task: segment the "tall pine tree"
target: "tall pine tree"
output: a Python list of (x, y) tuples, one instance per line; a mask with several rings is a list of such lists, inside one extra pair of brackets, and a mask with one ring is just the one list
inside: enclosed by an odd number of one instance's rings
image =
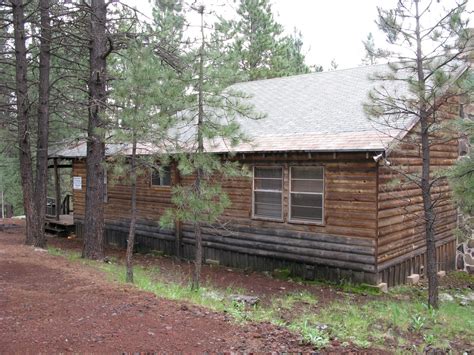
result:
[[(451, 88), (458, 80), (461, 64), (458, 60), (465, 51), (469, 38), (469, 33), (466, 29), (465, 13), (467, 1), (457, 3), (451, 8), (445, 8), (441, 5), (428, 0), (400, 0), (394, 9), (379, 8), (378, 25), (386, 36), (388, 43), (402, 51), (383, 54), (396, 61), (389, 65), (390, 72), (382, 73), (375, 78), (382, 81), (369, 95), (370, 102), (366, 106), (369, 117), (391, 129), (403, 126), (410, 122), (415, 122), (415, 137), (408, 142), (418, 147), (421, 166), (409, 168), (398, 163), (397, 166), (385, 164), (399, 177), (405, 188), (418, 189), (421, 196), (423, 209), (421, 215), (414, 214), (420, 224), (426, 244), (426, 272), (429, 287), (428, 302), (430, 307), (438, 308), (438, 286), (436, 256), (437, 200), (434, 189), (446, 182), (446, 175), (433, 172), (435, 168), (432, 162), (432, 151), (434, 146), (444, 144), (448, 138), (443, 135), (445, 108), (459, 93)], [(401, 93), (392, 87), (383, 83), (393, 82), (406, 87), (408, 93)], [(436, 19), (431, 18), (433, 13), (439, 14)]]
[(228, 57), (226, 61), (233, 61), (240, 72), (242, 80), (255, 80), (299, 74), (309, 72), (309, 68), (304, 62), (304, 55), (302, 51), (302, 35), (295, 30), (294, 35), (284, 36), (284, 27), (274, 19), (270, 0), (240, 0), (236, 19), (228, 21), (222, 20), (218, 27), (219, 31), (223, 33), (223, 37), (232, 42), (227, 47), (226, 53)]
[(230, 201), (220, 183), (227, 178), (243, 174), (244, 170), (237, 163), (225, 160), (220, 156), (212, 153), (214, 146), (225, 146), (230, 149), (244, 139), (238, 120), (243, 118), (258, 119), (261, 115), (256, 114), (251, 105), (243, 103), (247, 96), (243, 93), (224, 89), (234, 80), (236, 73), (231, 66), (221, 66), (221, 51), (223, 44), (217, 35), (206, 36), (206, 29), (210, 26), (204, 22), (205, 6), (199, 6), (196, 10), (201, 16), (199, 47), (189, 55), (189, 64), (183, 77), (188, 84), (186, 103), (186, 109), (177, 115), (179, 122), (178, 137), (180, 154), (174, 156), (178, 163), (178, 168), (181, 175), (191, 177), (193, 182), (189, 185), (174, 186), (172, 200), (175, 207), (166, 211), (160, 222), (166, 226), (173, 225), (175, 221), (183, 222), (192, 226), (195, 240), (195, 267), (192, 279), (192, 289), (200, 288), (200, 277), (203, 254), (202, 227), (218, 223), (225, 209), (230, 206)]

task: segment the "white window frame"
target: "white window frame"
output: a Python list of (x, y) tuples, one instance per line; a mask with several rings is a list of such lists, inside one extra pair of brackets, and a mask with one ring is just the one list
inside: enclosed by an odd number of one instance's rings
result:
[[(159, 166), (158, 169), (152, 168), (150, 170), (150, 187), (155, 188), (169, 188), (171, 187), (173, 183), (172, 178), (172, 170), (171, 166)], [(153, 175), (154, 171), (157, 171), (159, 174), (159, 169), (164, 167), (169, 169), (170, 180), (170, 184), (168, 185), (159, 185), (153, 184)]]
[[(284, 194), (285, 182), (284, 175), (285, 171), (284, 166), (280, 165), (254, 165), (252, 171), (252, 219), (263, 220), (275, 221), (282, 222), (284, 221)], [(281, 218), (275, 218), (264, 216), (255, 215), (255, 191), (268, 192), (277, 192), (281, 194)], [(282, 174), (281, 177), (281, 190), (255, 190), (255, 168), (279, 168)]]
[[(288, 221), (293, 223), (306, 224), (324, 225), (325, 223), (325, 167), (322, 165), (290, 165), (289, 168), (289, 177), (288, 200)], [(321, 193), (317, 192), (292, 192), (292, 168), (297, 167), (318, 167), (322, 168), (323, 184)], [(322, 200), (321, 211), (321, 220), (316, 220), (298, 219), (292, 217), (292, 199), (291, 197), (292, 193), (298, 193), (312, 195), (321, 195)], [(315, 180), (313, 179), (307, 179), (310, 180)]]

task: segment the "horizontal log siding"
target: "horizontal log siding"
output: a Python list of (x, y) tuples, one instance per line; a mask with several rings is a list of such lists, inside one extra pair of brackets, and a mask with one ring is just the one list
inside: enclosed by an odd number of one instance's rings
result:
[[(203, 229), (203, 235), (204, 259), (218, 260), (223, 265), (260, 271), (271, 270), (278, 268), (288, 268), (293, 275), (312, 280), (317, 279), (327, 279), (336, 281), (347, 280), (374, 284), (376, 279), (375, 268), (374, 242), (367, 239), (342, 237), (300, 232), (296, 234), (286, 231), (278, 231), (274, 233), (266, 229), (256, 229), (245, 227), (234, 227), (232, 231), (208, 227)], [(143, 221), (138, 221), (136, 227), (136, 249), (147, 250), (159, 250), (169, 255), (176, 254), (174, 231), (161, 230), (158, 225)], [(105, 225), (106, 243), (125, 249), (128, 232), (128, 222), (106, 221)], [(188, 259), (194, 259), (194, 237), (192, 226), (184, 224), (182, 232), (182, 242), (181, 255)], [(82, 238), (83, 220), (75, 219), (77, 235)]]
[[(142, 220), (136, 222), (136, 227), (135, 250), (159, 250), (168, 255), (174, 255), (176, 250), (175, 245), (175, 234), (173, 230), (168, 230), (160, 228), (158, 223)], [(107, 244), (120, 248), (125, 249), (129, 230), (129, 221), (105, 220), (105, 240)], [(83, 218), (75, 218), (77, 236), (81, 238), (83, 237)]]
[[(248, 267), (259, 270), (271, 270), (276, 267), (291, 267), (294, 273), (304, 277), (313, 278), (321, 277), (336, 279), (346, 278), (356, 281), (375, 283), (375, 262), (377, 189), (376, 166), (371, 156), (364, 153), (346, 154), (304, 154), (245, 155), (238, 157), (241, 162), (250, 167), (254, 165), (280, 165), (284, 167), (284, 183), (283, 200), (284, 222), (279, 222), (251, 218), (252, 204), (252, 178), (241, 177), (221, 181), (224, 190), (230, 197), (232, 204), (224, 213), (223, 219), (226, 223), (226, 230), (205, 228), (203, 233), (206, 258), (220, 260), (222, 264), (238, 267)], [(325, 171), (324, 224), (305, 224), (288, 221), (289, 199), (288, 195), (289, 183), (288, 168), (293, 165), (324, 165)], [(138, 180), (138, 210), (137, 241), (146, 247), (163, 250), (171, 255), (176, 253), (174, 232), (160, 231), (156, 224), (165, 208), (171, 207), (170, 188), (150, 188), (149, 177), (143, 176)], [(109, 175), (108, 196), (105, 212), (107, 241), (118, 246), (124, 246), (130, 211), (130, 188), (123, 183), (114, 182)], [(80, 224), (84, 214), (85, 166), (84, 161), (75, 161), (73, 171), (74, 176), (83, 176), (83, 190), (74, 190), (75, 219)], [(189, 226), (183, 225), (181, 235), (182, 256), (193, 258), (193, 234)], [(192, 184), (193, 176), (181, 176), (181, 184)]]
[[(250, 167), (255, 166), (271, 166), (275, 165), (284, 167), (283, 201), (283, 222), (251, 218), (252, 210), (252, 180), (241, 178), (237, 186), (233, 181), (223, 182), (225, 191), (231, 196), (232, 207), (225, 212), (225, 217), (240, 225), (269, 229), (321, 233), (331, 235), (338, 235), (350, 237), (376, 239), (376, 210), (377, 206), (376, 165), (370, 155), (362, 154), (290, 154), (286, 155), (282, 154), (266, 155), (247, 155), (241, 161)], [(324, 206), (324, 220), (322, 224), (301, 223), (289, 221), (289, 166), (320, 165), (324, 166), (325, 177)]]
[[(391, 166), (387, 166), (382, 163), (379, 167), (378, 180), (378, 223), (377, 256), (379, 279), (388, 282), (389, 286), (406, 282), (406, 278), (411, 272), (418, 273), (425, 262), (424, 257), (426, 248), (421, 189), (403, 177), (403, 174), (421, 174), (422, 165), (421, 152), (418, 145), (419, 139), (417, 132), (418, 124), (398, 145), (387, 157)], [(453, 268), (455, 251), (454, 246), (454, 232), (457, 222), (457, 216), (456, 209), (452, 200), (452, 191), (446, 179), (441, 179), (434, 186), (432, 190), (432, 197), (436, 204), (435, 208), (436, 220), (436, 241), (440, 258), (438, 264), (440, 269), (449, 270)], [(432, 180), (440, 171), (448, 168), (454, 164), (458, 156), (458, 143), (454, 136), (450, 139), (445, 135), (437, 134), (432, 137), (435, 144), (431, 147), (431, 176)], [(452, 113), (448, 113), (446, 117), (450, 119), (454, 117)]]
[[(385, 282), (390, 287), (406, 283), (408, 276), (412, 274), (418, 274), (424, 277), (426, 268), (426, 248), (423, 248), (412, 253), (405, 254), (398, 258), (393, 259), (389, 262), (385, 263), (382, 269), (379, 271), (378, 282)], [(442, 241), (438, 242), (436, 250), (438, 263), (437, 264), (438, 271), (442, 270), (447, 271), (455, 270), (456, 240), (451, 240), (447, 242)]]
[[(138, 176), (137, 181), (137, 214), (139, 219), (152, 222), (158, 221), (165, 209), (172, 207), (171, 198), (171, 187), (161, 186), (150, 186), (151, 179), (149, 174), (143, 174)], [(113, 177), (109, 171), (107, 185), (107, 201), (105, 204), (105, 210), (104, 217), (106, 221), (125, 221), (129, 220), (131, 212), (131, 188), (122, 180)], [(73, 195), (75, 208), (74, 213), (75, 218), (84, 219), (86, 175), (86, 168), (84, 160), (80, 160), (73, 163), (73, 176), (82, 176), (82, 190), (74, 190)], [(175, 179), (173, 175), (171, 179)]]

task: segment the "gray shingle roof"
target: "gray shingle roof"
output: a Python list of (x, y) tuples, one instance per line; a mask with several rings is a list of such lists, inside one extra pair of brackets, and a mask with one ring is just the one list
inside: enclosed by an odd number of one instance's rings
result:
[(308, 74), (235, 84), (231, 87), (252, 95), (250, 100), (258, 111), (266, 113), (267, 117), (260, 121), (246, 122), (244, 128), (250, 134), (256, 136), (263, 136), (271, 134), (308, 133), (332, 133), (371, 131), (373, 128), (363, 111), (362, 105), (367, 99), (368, 92), (375, 84), (369, 80), (369, 75), (387, 70), (387, 65), (376, 65), (343, 70)]
[[(231, 150), (237, 152), (305, 151), (382, 151), (387, 149), (394, 136), (401, 132), (392, 129), (387, 136), (387, 126), (377, 125), (368, 119), (364, 113), (363, 104), (368, 101), (368, 93), (377, 83), (370, 79), (376, 74), (389, 72), (388, 65), (382, 64), (335, 71), (314, 73), (234, 84), (229, 89), (238, 90), (250, 95), (249, 101), (254, 105), (256, 112), (265, 114), (266, 117), (258, 120), (240, 119), (242, 129), (250, 141), (231, 148), (220, 142), (207, 142), (208, 151), (219, 152), (227, 152)], [(85, 145), (79, 144), (69, 149), (56, 151), (52, 156), (85, 156)], [(394, 82), (385, 84), (399, 93), (406, 93), (405, 89)], [(117, 147), (108, 146), (108, 153), (113, 154)], [(127, 145), (121, 145), (122, 151), (127, 149)]]
[[(299, 150), (314, 151), (337, 151), (384, 150), (392, 139), (387, 133), (387, 127), (376, 124), (367, 118), (362, 105), (368, 101), (368, 93), (377, 83), (370, 79), (373, 75), (388, 72), (388, 65), (382, 65), (366, 66), (336, 71), (315, 73), (235, 84), (231, 88), (251, 95), (250, 101), (258, 112), (266, 114), (265, 118), (258, 120), (245, 119), (240, 122), (244, 132), (253, 142), (252, 147), (246, 144), (235, 147), (235, 151), (295, 151)], [(401, 92), (406, 92), (400, 87), (393, 87)], [(395, 132), (391, 131), (389, 135), (393, 136)]]

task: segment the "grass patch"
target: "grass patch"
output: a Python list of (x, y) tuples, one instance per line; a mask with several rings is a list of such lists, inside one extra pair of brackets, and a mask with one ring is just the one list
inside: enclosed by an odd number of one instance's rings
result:
[(65, 256), (65, 252), (62, 250), (58, 248), (48, 246), (47, 249), (47, 250), (50, 255), (57, 256)]
[[(379, 347), (387, 349), (387, 343), (391, 350), (408, 351), (422, 351), (427, 346), (449, 349), (451, 339), (469, 344), (474, 335), (474, 307), (464, 307), (456, 302), (442, 302), (438, 311), (430, 309), (424, 304), (426, 292), (417, 288), (404, 286), (390, 290), (389, 297), (364, 299), (364, 295), (378, 295), (378, 291), (368, 286), (345, 283), (337, 284), (317, 281), (308, 283), (323, 286), (329, 285), (343, 291), (358, 294), (357, 302), (353, 302), (349, 299), (335, 301), (318, 309), (318, 300), (312, 293), (305, 291), (289, 293), (285, 295), (275, 297), (260, 304), (253, 306), (231, 300), (231, 294), (246, 294), (245, 289), (229, 287), (225, 289), (215, 288), (208, 282), (195, 292), (185, 283), (164, 281), (160, 269), (155, 267), (146, 268), (136, 265), (134, 269), (134, 286), (142, 290), (154, 293), (158, 297), (191, 303), (215, 311), (228, 313), (238, 323), (253, 322), (270, 322), (276, 325), (283, 326), (301, 335), (302, 341), (318, 348), (325, 348), (333, 338), (346, 345), (354, 344), (361, 348)], [(125, 267), (117, 263), (115, 259), (110, 263), (97, 262), (81, 259), (80, 253), (53, 248), (47, 248), (50, 254), (92, 266), (106, 273), (113, 281), (125, 283)], [(404, 296), (403, 300), (397, 299), (397, 295)]]
[(463, 271), (452, 271), (454, 272), (449, 272), (447, 276), (456, 280), (472, 284), (474, 284), (474, 275)]
[(353, 283), (349, 281), (343, 280), (337, 282), (326, 280), (317, 280), (311, 281), (305, 280), (300, 282), (304, 283), (302, 284), (317, 286), (325, 286), (334, 288), (340, 290), (344, 292), (349, 293), (364, 295), (380, 295), (381, 293), (379, 289), (373, 286), (366, 284), (359, 284)]
[(408, 334), (421, 340), (426, 344), (445, 349), (449, 346), (449, 340), (456, 339), (463, 339), (468, 342), (474, 335), (474, 309), (470, 307), (464, 307), (454, 302), (442, 303), (439, 310), (429, 309), (424, 302), (417, 301), (405, 302), (386, 300), (376, 300), (360, 305), (336, 302), (315, 314), (303, 316), (300, 322), (308, 322), (312, 324), (324, 324), (328, 326), (327, 332), (331, 338), (335, 338), (341, 341), (351, 341), (360, 347), (383, 346), (389, 340), (400, 346), (406, 345), (398, 341), (398, 335)]
[(300, 333), (303, 339), (304, 343), (313, 345), (317, 348), (323, 348), (328, 345), (330, 340), (329, 335), (326, 331), (326, 326), (312, 323), (307, 319), (301, 320), (303, 321), (292, 323), (289, 327), (290, 330)]
[(70, 261), (80, 261), (85, 264), (89, 263), (92, 261), (86, 259), (82, 259), (81, 254), (81, 253), (73, 251), (67, 250), (65, 250), (58, 248), (47, 246), (47, 250), (50, 255), (64, 257)]

